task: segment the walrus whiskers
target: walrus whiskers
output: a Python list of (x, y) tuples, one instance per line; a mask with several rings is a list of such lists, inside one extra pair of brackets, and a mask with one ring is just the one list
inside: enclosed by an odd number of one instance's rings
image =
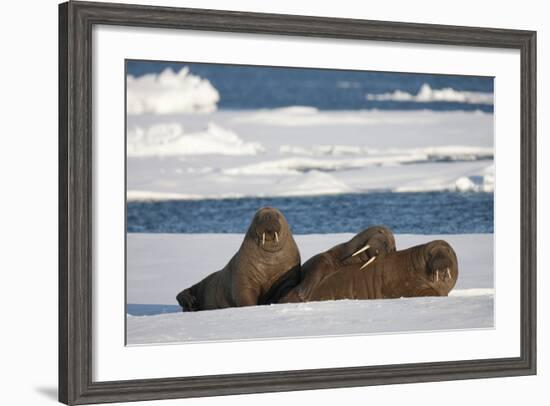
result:
[(366, 245), (362, 248), (358, 250), (354, 253), (353, 252), (352, 256), (355, 256), (361, 253), (370, 248), (370, 245), (368, 244)]
[(275, 232), (275, 237), (277, 244), (279, 241), (279, 239), (278, 234), (279, 233)]
[(265, 231), (262, 235), (262, 245), (265, 245)]
[(374, 256), (368, 260), (360, 269), (361, 270), (368, 266), (371, 263), (376, 259), (376, 256)]

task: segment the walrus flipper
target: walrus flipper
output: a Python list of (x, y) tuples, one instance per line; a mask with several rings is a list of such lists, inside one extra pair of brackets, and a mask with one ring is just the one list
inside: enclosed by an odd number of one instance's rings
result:
[(182, 308), (182, 311), (197, 311), (198, 309), (196, 297), (191, 293), (191, 287), (180, 292), (176, 297), (177, 301)]

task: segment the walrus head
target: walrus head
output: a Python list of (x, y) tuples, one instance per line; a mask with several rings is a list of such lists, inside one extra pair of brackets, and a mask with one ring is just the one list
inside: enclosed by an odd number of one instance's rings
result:
[(353, 263), (361, 263), (361, 270), (378, 258), (396, 250), (395, 239), (391, 230), (383, 226), (374, 226), (366, 229), (359, 233), (341, 247), (340, 262), (345, 262), (347, 266)]
[(388, 254), (385, 258), (378, 261), (373, 265), (374, 273), (369, 273), (372, 275), (377, 272), (380, 277), (376, 282), (381, 289), (381, 297), (390, 298), (432, 296), (447, 296), (455, 285), (458, 277), (458, 262), (456, 254), (450, 244), (442, 240), (437, 240), (411, 247), (407, 249)]
[(458, 262), (456, 254), (450, 244), (443, 240), (437, 240), (427, 243), (424, 251), (424, 259), (426, 263), (423, 276), (440, 295), (445, 296), (451, 291), (455, 284), (458, 277)]
[(251, 224), (247, 233), (250, 238), (255, 241), (260, 249), (270, 252), (274, 252), (278, 251), (283, 247), (284, 243), (288, 236), (289, 232), (289, 226), (285, 217), (278, 209), (270, 207), (263, 207), (256, 212)]

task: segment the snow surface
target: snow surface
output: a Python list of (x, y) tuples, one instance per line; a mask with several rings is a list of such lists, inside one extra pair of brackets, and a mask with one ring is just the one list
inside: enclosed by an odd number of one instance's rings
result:
[(493, 115), (481, 112), (387, 111), (320, 111), (311, 107), (296, 106), (277, 109), (246, 111), (217, 111), (207, 114), (141, 114), (128, 116), (127, 151), (127, 200), (195, 199), (260, 196), (290, 196), (387, 191), (456, 191), (491, 192), (494, 188), (493, 141)]
[(348, 300), (248, 307), (236, 309), (224, 309), (206, 312), (174, 313), (156, 316), (128, 316), (128, 345), (184, 342), (316, 336), (325, 336), (407, 332), (423, 330), (438, 330), (482, 328), (492, 326), (493, 320), (493, 295), (481, 295), (473, 299), (468, 297), (428, 298), (405, 298), (393, 300)]
[[(166, 343), (327, 335), (363, 334), (452, 329), (489, 328), (493, 326), (494, 300), (493, 269), (493, 234), (466, 234), (462, 235), (396, 235), (398, 249), (444, 237), (456, 250), (459, 261), (459, 280), (448, 298), (416, 298), (384, 300), (352, 300), (259, 306), (208, 311), (166, 314), (151, 316), (127, 316), (127, 341), (129, 345), (140, 344)], [(175, 297), (179, 291), (197, 282), (210, 273), (223, 267), (241, 244), (243, 236), (239, 234), (137, 234), (129, 233), (127, 237), (127, 301), (133, 304), (176, 304)], [(313, 255), (350, 238), (352, 234), (295, 235), (304, 262)]]

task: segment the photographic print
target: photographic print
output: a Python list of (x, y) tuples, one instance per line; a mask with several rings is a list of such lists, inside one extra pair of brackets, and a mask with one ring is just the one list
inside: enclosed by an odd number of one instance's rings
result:
[(126, 60), (126, 345), (165, 344), (193, 342), (421, 332), (489, 328), (494, 328), (494, 85), (492, 77), (179, 62)]

